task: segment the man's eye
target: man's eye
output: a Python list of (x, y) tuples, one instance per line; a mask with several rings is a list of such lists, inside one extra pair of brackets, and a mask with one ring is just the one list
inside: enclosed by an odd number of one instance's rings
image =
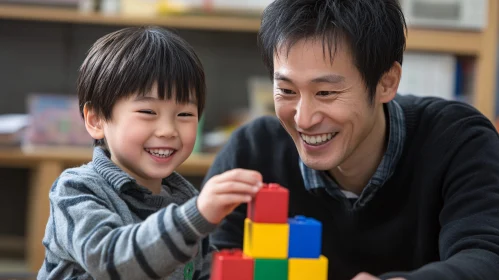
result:
[(139, 110), (138, 112), (146, 114), (152, 114), (150, 115), (155, 114), (155, 112), (151, 110)]
[(294, 92), (292, 90), (288, 89), (279, 88), (278, 90), (283, 93), (286, 94), (293, 94)]
[(334, 95), (338, 93), (337, 91), (320, 91), (316, 94), (320, 96), (325, 96)]

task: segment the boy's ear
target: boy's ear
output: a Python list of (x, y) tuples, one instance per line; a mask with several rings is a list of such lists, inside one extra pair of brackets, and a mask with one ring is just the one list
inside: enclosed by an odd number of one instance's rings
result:
[(84, 105), (83, 111), (84, 115), (85, 125), (87, 131), (93, 139), (99, 140), (104, 138), (104, 131), (101, 117), (92, 109), (88, 102)]
[(380, 103), (386, 103), (392, 100), (396, 95), (400, 81), (402, 72), (402, 68), (399, 62), (395, 62), (392, 66), (387, 72), (383, 74), (378, 84), (377, 93), (376, 95)]

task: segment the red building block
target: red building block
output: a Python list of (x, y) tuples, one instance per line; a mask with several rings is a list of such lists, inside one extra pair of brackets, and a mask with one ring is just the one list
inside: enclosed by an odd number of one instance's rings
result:
[(259, 223), (288, 223), (288, 213), (289, 191), (278, 184), (270, 183), (263, 186), (248, 205), (247, 210), (247, 217), (254, 222)]
[(222, 250), (213, 254), (212, 266), (211, 271), (211, 280), (232, 280), (236, 279), (241, 280), (253, 280), (254, 272), (254, 260), (251, 258), (244, 255), (241, 249), (226, 249), (226, 250)]

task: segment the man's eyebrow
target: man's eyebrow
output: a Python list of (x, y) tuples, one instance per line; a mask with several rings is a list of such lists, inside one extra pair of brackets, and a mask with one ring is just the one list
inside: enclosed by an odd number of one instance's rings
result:
[(315, 83), (332, 83), (330, 84), (340, 83), (345, 81), (345, 79), (343, 76), (334, 74), (329, 74), (331, 75), (326, 75), (315, 78), (310, 82)]
[(275, 72), (274, 74), (274, 78), (275, 80), (279, 80), (288, 82), (292, 82), (291, 79), (282, 74), (278, 72)]
[[(310, 81), (312, 83), (329, 83), (333, 84), (340, 83), (345, 81), (345, 79), (343, 76), (334, 74), (328, 74), (330, 75), (326, 75), (315, 78)], [(277, 80), (288, 82), (292, 83), (292, 80), (288, 77), (278, 72), (274, 72), (274, 79)]]

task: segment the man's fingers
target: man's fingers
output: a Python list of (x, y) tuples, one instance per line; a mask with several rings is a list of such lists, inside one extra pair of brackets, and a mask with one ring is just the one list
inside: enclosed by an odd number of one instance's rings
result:
[(262, 176), (259, 172), (251, 170), (243, 169), (233, 169), (225, 172), (219, 175), (218, 174), (217, 182), (230, 181), (237, 181), (245, 183), (256, 186), (261, 184), (263, 179), (262, 180)]

